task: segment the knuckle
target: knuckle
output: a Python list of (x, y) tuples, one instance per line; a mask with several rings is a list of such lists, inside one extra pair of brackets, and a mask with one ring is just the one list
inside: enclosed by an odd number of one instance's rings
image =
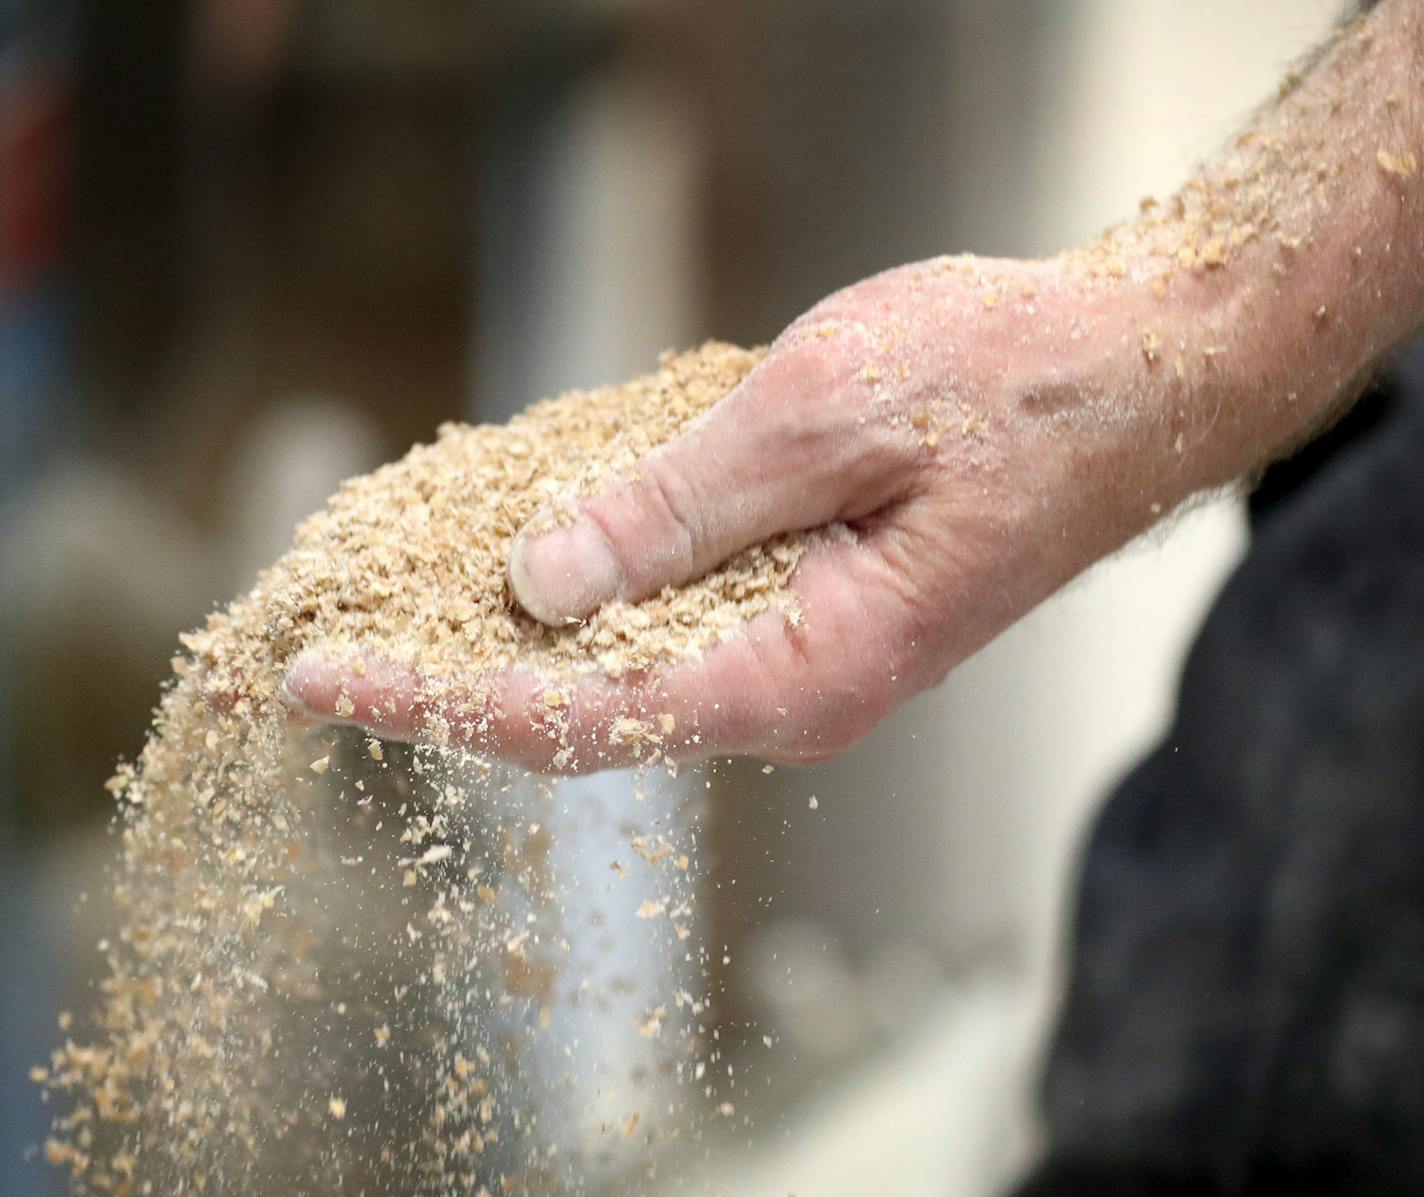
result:
[(775, 441), (779, 449), (850, 497), (853, 507), (878, 506), (918, 488), (933, 457), (922, 445), (923, 438), (879, 391), (875, 371), (867, 371), (866, 339), (858, 327), (838, 324), (826, 338), (812, 334), (791, 340), (768, 359), (750, 409), (766, 437)]
[(869, 424), (866, 399), (853, 384), (853, 374), (843, 356), (815, 342), (791, 344), (769, 357), (745, 390), (737, 396), (738, 408), (728, 412), (746, 432), (752, 432), (770, 453), (800, 455), (803, 464), (828, 464), (866, 438), (862, 434)]
[(696, 562), (702, 545), (706, 543), (703, 493), (689, 471), (673, 468), (667, 457), (655, 456), (649, 460), (643, 479), (646, 500), (650, 506), (661, 535), (659, 539), (671, 559), (666, 564), (681, 571), (691, 569)]

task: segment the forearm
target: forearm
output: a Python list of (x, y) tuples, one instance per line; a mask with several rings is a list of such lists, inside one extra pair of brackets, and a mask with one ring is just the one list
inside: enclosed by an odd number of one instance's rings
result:
[(1153, 299), (1172, 338), (1143, 333), (1146, 370), (1165, 373), (1154, 425), (1157, 450), (1181, 459), (1178, 486), (1187, 491), (1222, 485), (1277, 457), (1317, 431), (1354, 395), (1372, 367), (1420, 326), (1424, 306), (1424, 2), (1387, 0), (1368, 17), (1343, 28), (1311, 70), (1282, 84), (1283, 95), (1231, 149), (1167, 202), (1146, 204), (1140, 219), (1111, 233), (1079, 260), (1088, 270), (1116, 271), (1121, 259), (1139, 276), (1150, 275)]

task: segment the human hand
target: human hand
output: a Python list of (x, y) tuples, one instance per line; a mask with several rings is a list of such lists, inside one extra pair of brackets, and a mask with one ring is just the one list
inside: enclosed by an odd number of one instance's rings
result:
[[(703, 655), (647, 676), (587, 679), (575, 687), (561, 738), (533, 715), (541, 683), (527, 674), (469, 679), (487, 749), (541, 770), (562, 761), (586, 770), (622, 763), (641, 745), (619, 744), (610, 730), (619, 716), (672, 715), (675, 728), (661, 747), (676, 758), (740, 751), (800, 762), (837, 753), (1076, 574), (1197, 491), (1229, 483), (1307, 438), (1346, 404), (1381, 357), (1424, 325), (1424, 274), (1419, 265), (1424, 206), (1417, 113), (1399, 98), (1414, 94), (1424, 5), (1384, 3), (1337, 36), (1309, 73), (1287, 79), (1279, 101), (1179, 191), (1081, 249), (1042, 262), (943, 258), (899, 268), (837, 292), (793, 324), (752, 374), (687, 433), (641, 461), (638, 475), (583, 503), (576, 527), (518, 539), (510, 566), (511, 589), (530, 613), (547, 621), (579, 617), (613, 596), (635, 599), (700, 574), (737, 549), (788, 529), (829, 528), (792, 579), (805, 617), (799, 627), (765, 615)], [(300, 658), (287, 679), (295, 699), (327, 719), (344, 685), (356, 704), (348, 719), (393, 735), (413, 735), (422, 724), (419, 678), (388, 664), (348, 678), (332, 662)]]
[[(945, 258), (892, 270), (830, 296), (787, 329), (748, 378), (689, 432), (640, 461), (637, 475), (582, 503), (575, 525), (517, 539), (508, 571), (514, 596), (533, 616), (551, 625), (578, 619), (612, 598), (637, 600), (698, 576), (745, 546), (794, 529), (826, 528), (792, 579), (805, 617), (796, 627), (769, 613), (705, 654), (652, 674), (615, 680), (591, 676), (574, 687), (563, 735), (552, 740), (539, 710), (540, 679), (523, 674), (469, 680), (485, 714), (481, 747), (541, 771), (559, 765), (586, 770), (625, 763), (642, 745), (617, 743), (615, 719), (674, 716), (661, 748), (676, 759), (745, 751), (778, 761), (812, 761), (840, 752), (1098, 557), (1114, 548), (1201, 485), (1190, 468), (1191, 419), (1172, 415), (1172, 395), (1185, 389), (1180, 326), (1192, 313), (1189, 296), (1166, 306), (1149, 270), (1092, 269), (1068, 259), (1032, 262)], [(376, 662), (359, 678), (328, 661), (297, 661), (287, 687), (301, 704), (327, 715), (342, 690), (353, 706), (345, 720), (409, 738), (421, 724), (418, 677)]]

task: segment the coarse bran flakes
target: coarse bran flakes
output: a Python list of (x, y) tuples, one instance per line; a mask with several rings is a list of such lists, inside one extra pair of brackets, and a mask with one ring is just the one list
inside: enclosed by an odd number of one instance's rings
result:
[[(206, 1194), (261, 1191), (459, 1193), (576, 1191), (583, 1163), (538, 1143), (541, 1092), (521, 1070), (520, 1036), (557, 1032), (561, 970), (577, 952), (548, 859), (549, 831), (526, 809), (496, 814), (512, 785), (495, 764), (464, 751), (479, 744), (477, 702), (456, 744), (413, 749), (342, 728), (315, 728), (292, 721), (279, 689), (288, 663), (306, 649), (348, 659), (359, 674), (374, 659), (418, 669), (432, 716), (421, 732), (446, 743), (472, 680), (516, 665), (548, 680), (547, 717), (562, 718), (568, 683), (587, 673), (622, 676), (704, 650), (762, 611), (796, 611), (789, 580), (804, 545), (797, 536), (749, 549), (697, 581), (639, 603), (613, 603), (578, 626), (552, 630), (523, 615), (508, 595), (504, 570), (513, 536), (534, 516), (591, 493), (694, 422), (751, 371), (761, 353), (712, 342), (630, 382), (541, 402), (503, 427), (449, 425), (398, 462), (346, 483), (251, 590), (186, 637), (142, 754), (109, 782), (121, 805), (122, 858), (114, 877), (124, 932), (105, 948), (108, 971), (83, 1039), (69, 1037), (33, 1075), (59, 1106), (45, 1158), (71, 1172), (76, 1192)], [(633, 853), (662, 888), (638, 913), (683, 957), (692, 902), (687, 863), (696, 847), (665, 826), (631, 832)], [(650, 993), (636, 1029), (657, 1042), (649, 1066), (684, 1071), (677, 1056), (696, 1051), (702, 1001), (678, 1003), (676, 1018)], [(620, 719), (614, 735), (656, 749), (673, 719)], [(621, 1141), (652, 1142), (648, 1110), (616, 1110)]]

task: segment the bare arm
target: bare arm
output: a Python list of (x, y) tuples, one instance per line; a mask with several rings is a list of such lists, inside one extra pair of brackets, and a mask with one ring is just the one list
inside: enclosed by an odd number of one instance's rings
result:
[[(571, 713), (572, 762), (582, 769), (622, 763), (627, 754), (606, 733), (616, 714), (673, 713), (681, 741), (667, 745), (672, 756), (743, 750), (785, 760), (809, 760), (839, 751), (1081, 571), (1195, 494), (1242, 478), (1323, 427), (1377, 362), (1424, 318), (1424, 135), (1424, 0), (1388, 0), (1342, 33), (1244, 136), (1182, 189), (1088, 246), (1040, 262), (947, 257), (897, 268), (829, 296), (779, 337), (763, 364), (694, 430), (643, 460), (638, 475), (583, 503), (572, 526), (517, 540), (509, 576), (518, 601), (546, 623), (578, 618), (613, 597), (638, 599), (699, 574), (740, 548), (786, 530), (831, 525), (840, 531), (803, 560), (795, 580), (806, 618), (802, 628), (766, 616), (704, 656), (646, 679), (583, 682)], [(506, 679), (487, 747), (541, 769), (553, 749), (529, 722), (530, 679)], [(345, 680), (357, 700), (356, 722), (375, 703), (383, 732), (412, 735), (410, 675)], [(326, 717), (341, 679), (326, 662), (306, 660), (294, 667), (291, 690)]]
[[(1424, 193), (1418, 171), (1424, 159), (1424, 5), (1414, 0), (1388, 0), (1369, 17), (1340, 30), (1305, 77), (1292, 74), (1281, 84), (1282, 96), (1228, 150), (1167, 202), (1146, 202), (1139, 218), (1088, 249), (1089, 262), (1113, 254), (1160, 281), (1155, 289), (1165, 308), (1183, 302), (1196, 317), (1161, 354), (1173, 366), (1179, 349), (1185, 377), (1176, 403), (1200, 433), (1200, 450), (1188, 473), (1192, 484), (1207, 488), (1236, 478), (1305, 440), (1355, 397), (1359, 384), (1388, 351), (1416, 331), (1424, 314)], [(1154, 396), (1158, 407), (1172, 408), (1171, 391)]]

